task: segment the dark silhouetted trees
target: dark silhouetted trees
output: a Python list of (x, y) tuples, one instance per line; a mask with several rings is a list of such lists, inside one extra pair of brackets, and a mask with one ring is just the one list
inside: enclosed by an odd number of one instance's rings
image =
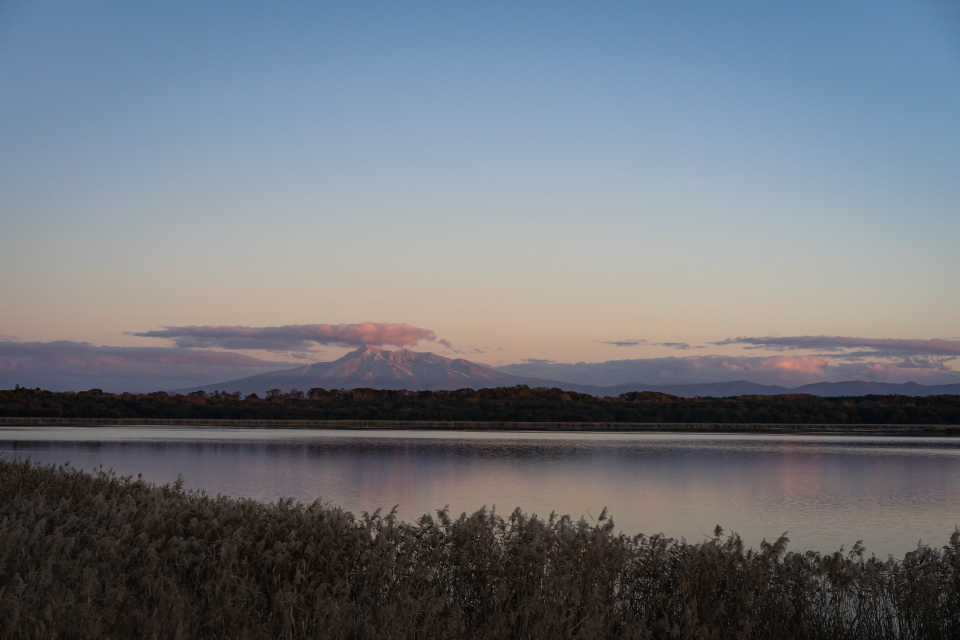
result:
[(252, 394), (243, 399), (239, 393), (168, 395), (163, 392), (144, 394), (112, 394), (94, 390), (77, 393), (58, 393), (22, 388), (0, 392), (0, 417), (186, 419), (471, 421), (518, 422), (716, 423), (817, 424), (903, 424), (960, 425), (960, 395), (920, 397), (880, 396), (825, 398), (809, 395), (743, 396), (724, 398), (685, 398), (654, 392), (632, 392), (608, 399), (558, 389), (519, 387), (476, 390), (432, 391), (381, 390), (362, 388), (352, 390), (312, 388), (307, 395), (295, 389), (285, 393), (277, 389), (268, 391), (265, 399)]

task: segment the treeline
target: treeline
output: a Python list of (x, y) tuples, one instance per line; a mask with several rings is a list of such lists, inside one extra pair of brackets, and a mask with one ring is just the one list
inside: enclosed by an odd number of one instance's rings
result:
[(520, 387), (448, 391), (419, 391), (360, 389), (349, 390), (269, 391), (266, 397), (224, 392), (169, 395), (163, 391), (147, 394), (109, 394), (96, 389), (77, 393), (60, 393), (24, 388), (0, 391), (0, 417), (63, 418), (241, 420), (365, 420), (542, 422), (846, 424), (907, 424), (960, 425), (960, 395), (917, 397), (892, 395), (824, 398), (810, 395), (744, 396), (721, 398), (685, 398), (654, 392), (634, 392), (607, 398), (549, 388)]
[(786, 537), (750, 551), (736, 535), (724, 536), (718, 526), (713, 537), (693, 544), (661, 536), (623, 536), (603, 512), (595, 524), (552, 516), (545, 520), (515, 512), (505, 517), (484, 510), (455, 518), (443, 510), (409, 524), (379, 513), (359, 517), (319, 502), (307, 506), (287, 500), (271, 504), (184, 491), (180, 485), (155, 486), (142, 480), (0, 459), (0, 638), (199, 638), (389, 640), (613, 639), (824, 640), (936, 640), (960, 637), (960, 530), (941, 548), (920, 546), (900, 560), (868, 557), (859, 542), (848, 552), (789, 551)]

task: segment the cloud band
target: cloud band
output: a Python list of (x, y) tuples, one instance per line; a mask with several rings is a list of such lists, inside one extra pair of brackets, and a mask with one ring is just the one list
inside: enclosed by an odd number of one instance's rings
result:
[[(221, 326), (173, 326), (154, 331), (132, 332), (127, 334), (140, 337), (168, 339), (181, 348), (214, 348), (234, 350), (305, 351), (316, 345), (332, 345), (350, 347), (358, 347), (364, 345), (380, 346), (389, 345), (403, 347), (416, 345), (420, 341), (436, 342), (437, 338), (434, 331), (405, 324), (364, 322), (366, 323), (333, 325), (329, 324), (291, 325), (272, 327)], [(440, 342), (445, 345), (450, 345), (445, 341)]]
[[(927, 340), (913, 339), (879, 339), (820, 335), (816, 336), (773, 337), (739, 337), (711, 343), (715, 345), (747, 345), (747, 348), (762, 348), (788, 350), (817, 350), (829, 353), (860, 356), (935, 356), (956, 357), (960, 356), (960, 340), (931, 339)], [(860, 351), (853, 354), (848, 352), (855, 349)]]

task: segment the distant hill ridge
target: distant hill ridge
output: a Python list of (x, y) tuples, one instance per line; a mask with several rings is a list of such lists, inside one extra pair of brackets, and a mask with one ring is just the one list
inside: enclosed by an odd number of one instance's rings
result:
[(668, 385), (633, 382), (604, 387), (510, 375), (463, 359), (453, 359), (430, 353), (402, 349), (391, 351), (366, 345), (332, 362), (320, 362), (289, 369), (197, 387), (173, 390), (177, 393), (220, 390), (262, 394), (271, 389), (286, 391), (295, 388), (306, 391), (312, 388), (338, 389), (371, 388), (379, 389), (438, 390), (475, 389), (524, 385), (532, 387), (554, 387), (599, 396), (615, 396), (634, 391), (654, 391), (689, 398), (697, 396), (718, 397), (754, 395), (807, 394), (827, 397), (877, 395), (925, 396), (960, 393), (960, 384), (940, 385), (924, 385), (913, 382), (901, 383), (885, 383), (857, 381), (815, 383), (794, 388), (741, 381)]
[(923, 385), (915, 382), (899, 383), (886, 383), (863, 381), (823, 382), (809, 384), (794, 388), (774, 385), (764, 385), (741, 380), (737, 381), (698, 384), (652, 385), (638, 382), (599, 388), (604, 389), (605, 395), (616, 395), (632, 391), (657, 391), (683, 397), (707, 396), (720, 397), (751, 395), (807, 394), (826, 397), (877, 395), (901, 395), (918, 397), (949, 394), (960, 394), (960, 384), (938, 385)]

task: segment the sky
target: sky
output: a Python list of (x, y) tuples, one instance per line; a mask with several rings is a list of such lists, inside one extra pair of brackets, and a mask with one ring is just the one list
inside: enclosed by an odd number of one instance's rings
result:
[(742, 379), (792, 384), (845, 379), (942, 383), (960, 380), (960, 9), (950, 1), (856, 2), (423, 3), (63, 2), (0, 0), (0, 385), (80, 387), (99, 378), (117, 387), (187, 386), (339, 357), (362, 343), (427, 350), (492, 366), (560, 373), (576, 363), (619, 363), (652, 382)]

